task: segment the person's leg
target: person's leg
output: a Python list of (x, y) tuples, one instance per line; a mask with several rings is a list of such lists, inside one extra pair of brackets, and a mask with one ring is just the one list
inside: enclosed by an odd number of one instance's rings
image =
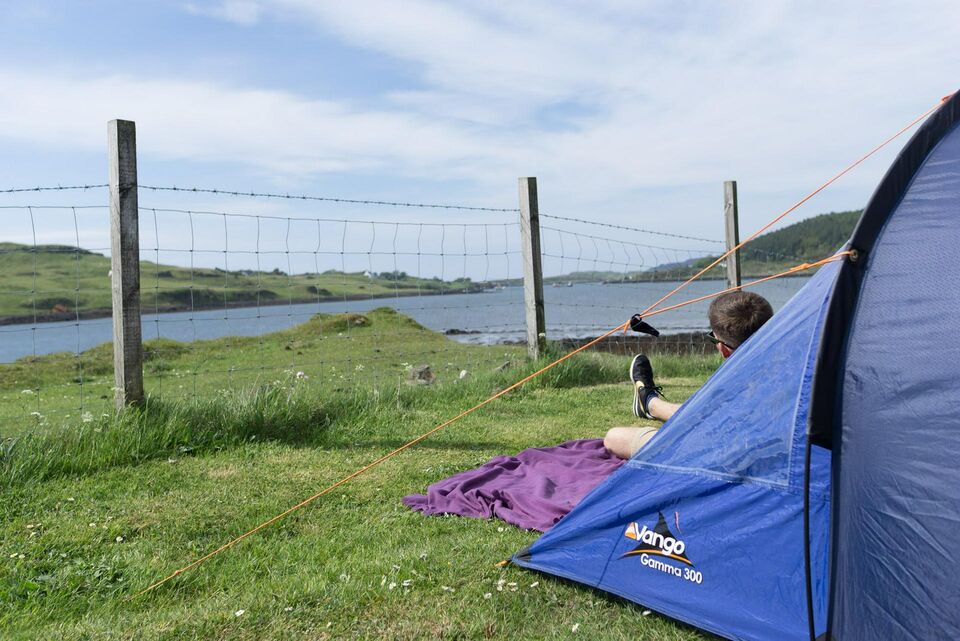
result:
[(655, 395), (651, 395), (647, 401), (646, 409), (649, 415), (660, 420), (665, 421), (672, 417), (675, 412), (680, 408), (679, 404), (670, 403)]
[(657, 427), (614, 427), (609, 430), (604, 438), (604, 445), (611, 454), (623, 459), (629, 459), (647, 443), (657, 431)]

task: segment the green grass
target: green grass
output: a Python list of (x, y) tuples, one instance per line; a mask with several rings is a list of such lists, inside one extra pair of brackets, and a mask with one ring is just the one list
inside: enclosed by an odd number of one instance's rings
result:
[[(332, 270), (321, 273), (287, 274), (280, 271), (256, 272), (170, 266), (142, 260), (140, 264), (141, 276), (141, 304), (145, 312), (157, 310), (222, 308), (226, 305), (245, 305), (294, 302), (315, 302), (353, 298), (455, 292), (478, 289), (478, 285), (467, 279), (445, 281), (413, 277), (404, 274), (367, 276), (360, 272), (348, 273)], [(109, 257), (79, 248), (57, 245), (32, 246), (0, 241), (0, 271), (5, 277), (4, 291), (0, 295), (0, 317), (27, 317), (80, 312), (84, 314), (109, 312), (111, 306), (110, 273), (111, 265)]]
[[(690, 640), (708, 636), (607, 594), (510, 566), (495, 566), (538, 536), (495, 521), (422, 516), (403, 508), (399, 498), (500, 454), (575, 438), (600, 436), (609, 426), (639, 424), (629, 411), (631, 387), (623, 381), (628, 358), (586, 353), (563, 365), (150, 594), (128, 601), (131, 594), (470, 406), (537, 367), (518, 358), (506, 370), (483, 369), (464, 380), (441, 375), (433, 386), (385, 385), (367, 371), (356, 372), (359, 384), (336, 388), (293, 377), (260, 382), (224, 392), (153, 399), (143, 410), (34, 431), (6, 440), (0, 463), (0, 637), (7, 639), (445, 639), (569, 637), (574, 626), (584, 638)], [(668, 394), (679, 401), (691, 393), (718, 364), (716, 357), (654, 357), (654, 365)], [(476, 347), (493, 363), (504, 359), (503, 348)], [(371, 313), (372, 323), (350, 331), (375, 333), (379, 316)], [(383, 355), (411, 345), (378, 343)], [(187, 354), (169, 345), (164, 357), (175, 360)], [(344, 318), (325, 317), (319, 323), (350, 322)]]
[[(299, 326), (258, 337), (228, 337), (185, 344), (167, 339), (146, 341), (144, 374), (146, 393), (171, 401), (187, 398), (209, 399), (223, 392), (289, 381), (302, 373), (301, 383), (322, 386), (330, 392), (373, 387), (387, 393), (403, 385), (410, 367), (429, 364), (441, 386), (454, 383), (464, 369), (471, 377), (523, 359), (523, 349), (508, 346), (490, 347), (462, 344), (427, 329), (390, 308), (379, 308), (365, 314), (333, 315), (319, 314)], [(0, 364), (0, 436), (9, 437), (67, 426), (73, 430), (79, 420), (86, 420), (85, 426), (113, 409), (112, 346), (106, 343), (79, 354), (65, 353), (24, 357), (11, 364)]]

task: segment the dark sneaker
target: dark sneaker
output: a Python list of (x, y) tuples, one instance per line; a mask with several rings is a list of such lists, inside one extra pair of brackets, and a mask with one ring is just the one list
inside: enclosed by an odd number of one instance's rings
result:
[(662, 388), (655, 385), (652, 368), (648, 358), (644, 354), (639, 354), (631, 361), (630, 372), (630, 377), (634, 384), (634, 396), (633, 409), (635, 416), (648, 419), (654, 418), (648, 410), (650, 397), (662, 397)]

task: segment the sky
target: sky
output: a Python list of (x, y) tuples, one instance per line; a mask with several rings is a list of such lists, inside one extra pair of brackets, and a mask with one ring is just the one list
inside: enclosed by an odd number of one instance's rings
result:
[[(960, 83), (960, 4), (954, 1), (817, 3), (768, 0), (735, 2), (522, 0), (462, 2), (363, 0), (0, 1), (0, 188), (106, 183), (106, 123), (115, 117), (136, 121), (140, 183), (363, 199), (516, 208), (518, 176), (537, 176), (541, 213), (722, 240), (722, 181), (738, 180), (742, 237), (756, 229), (956, 89)], [(417, 252), (444, 242), (443, 254), (515, 252), (515, 240), (491, 241), (498, 229), (347, 224), (273, 223), (261, 231), (263, 244), (331, 247), (308, 261), (322, 268), (415, 268), (408, 256), (398, 262), (383, 243)], [(140, 192), (140, 207), (405, 223), (513, 223), (517, 214)], [(206, 217), (166, 214), (157, 223), (141, 218), (143, 245), (179, 250), (153, 253), (164, 262), (216, 265), (218, 250), (254, 246), (249, 222)], [(100, 249), (107, 241), (104, 212), (66, 212), (1, 210), (0, 241), (72, 243)], [(862, 208), (906, 136), (792, 214), (785, 224), (824, 212)], [(0, 205), (103, 204), (103, 189), (75, 192), (0, 194)], [(711, 245), (596, 226), (579, 227), (599, 237), (669, 245), (680, 259)], [(492, 277), (489, 258), (457, 257), (452, 265), (420, 256), (423, 275)], [(307, 271), (279, 254), (261, 256), (263, 267)], [(252, 254), (236, 254), (229, 268), (253, 266)], [(335, 251), (343, 244), (359, 253), (348, 262)], [(553, 261), (546, 271), (569, 271), (574, 263)], [(362, 255), (359, 248), (376, 248), (377, 259)], [(210, 252), (184, 252), (207, 243)]]

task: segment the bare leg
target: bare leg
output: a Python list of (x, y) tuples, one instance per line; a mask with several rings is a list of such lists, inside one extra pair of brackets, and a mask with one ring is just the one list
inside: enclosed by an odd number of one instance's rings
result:
[(604, 438), (604, 445), (609, 452), (622, 459), (629, 459), (644, 445), (648, 442), (656, 432), (658, 428), (654, 427), (614, 427), (609, 430)]
[(652, 396), (649, 400), (647, 406), (647, 410), (650, 415), (660, 420), (665, 421), (672, 417), (675, 412), (680, 408), (680, 405), (668, 402), (656, 396)]

